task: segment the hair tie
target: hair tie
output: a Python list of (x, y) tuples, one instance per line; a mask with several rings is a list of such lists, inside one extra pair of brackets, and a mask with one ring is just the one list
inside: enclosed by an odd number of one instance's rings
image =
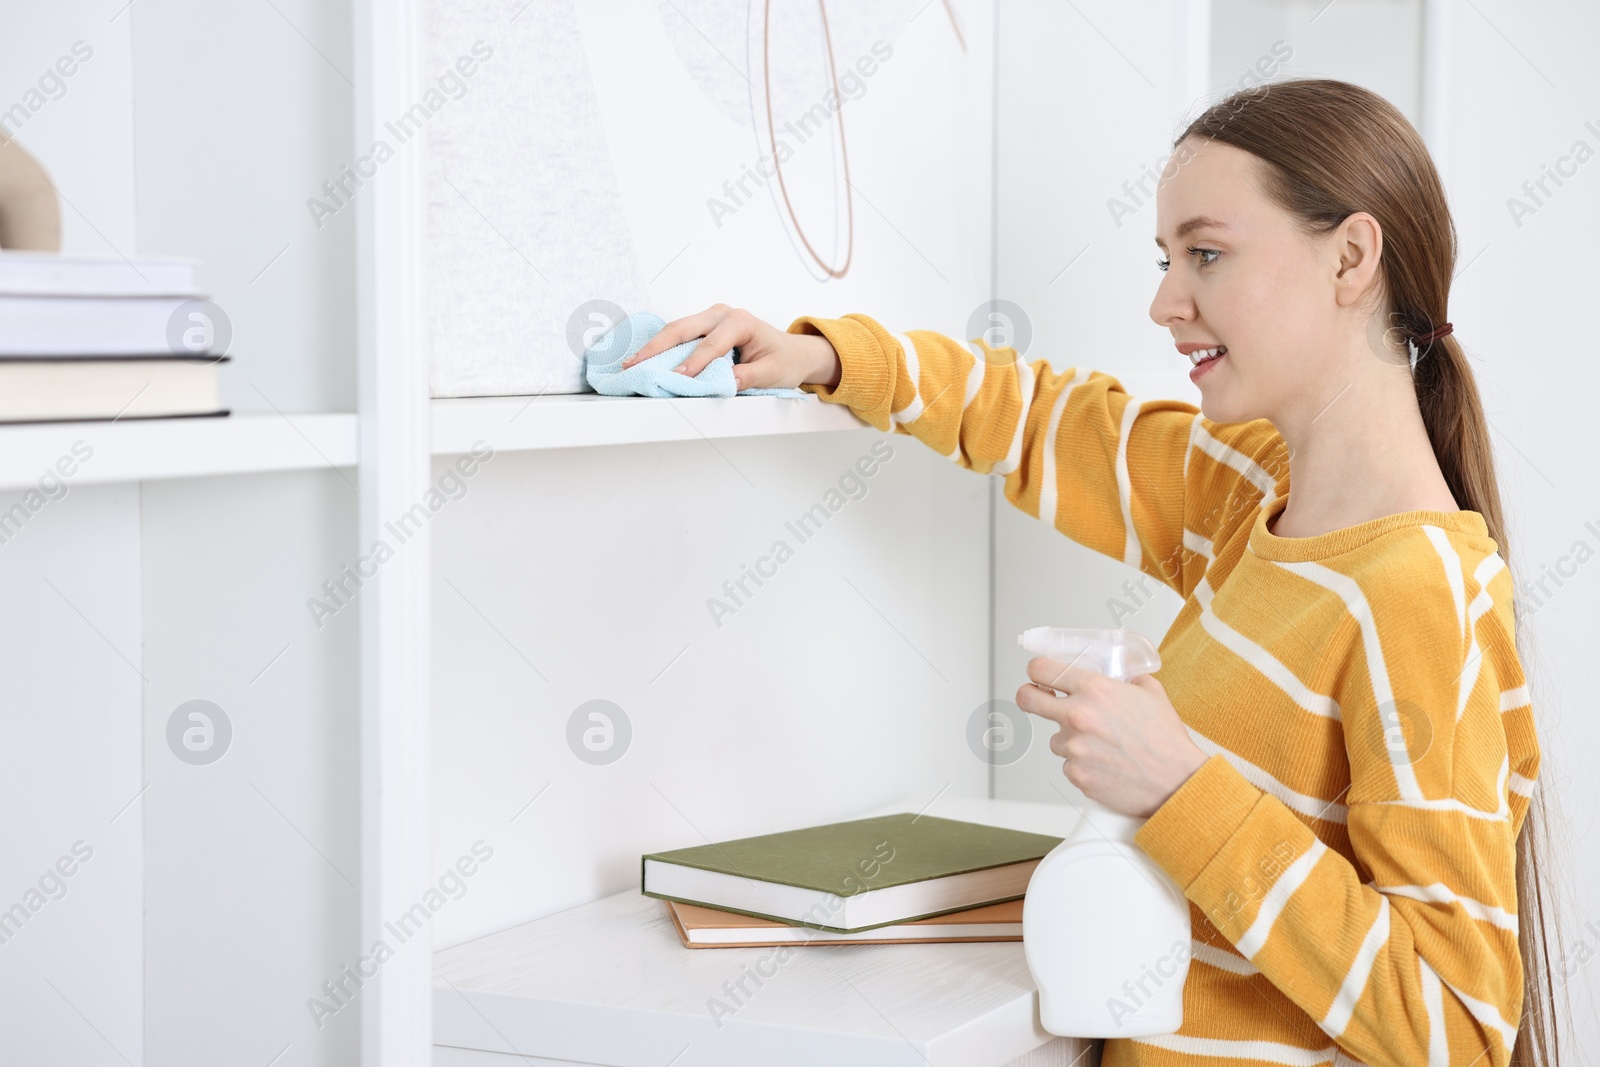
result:
[(1453, 323), (1447, 322), (1441, 326), (1407, 341), (1410, 352), (1410, 367), (1414, 371), (1420, 356), (1420, 348), (1431, 346), (1432, 342), (1452, 333), (1453, 329)]

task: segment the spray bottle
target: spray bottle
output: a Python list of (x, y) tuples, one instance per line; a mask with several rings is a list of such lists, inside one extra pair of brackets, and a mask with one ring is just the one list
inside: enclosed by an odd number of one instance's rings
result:
[[(1146, 820), (1116, 813), (1086, 798), (1077, 827), (1036, 867), (1025, 892), (1023, 918), (1024, 953), (1039, 992), (1041, 1026), (1049, 1033), (1079, 1037), (1136, 1037), (1175, 1033), (1182, 1023), (1182, 994), (1190, 957), (1191, 931), (1188, 904), (1180, 888), (1132, 840)], [(1147, 638), (1134, 630), (1033, 627), (1019, 636), (1018, 643), (1031, 653), (1098, 671), (1124, 682), (1160, 669), (1159, 653)]]

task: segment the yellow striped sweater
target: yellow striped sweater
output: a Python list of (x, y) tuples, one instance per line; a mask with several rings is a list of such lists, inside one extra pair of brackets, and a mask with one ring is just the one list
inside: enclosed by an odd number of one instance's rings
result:
[(1181, 401), (1139, 401), (1106, 373), (1023, 362), (1010, 348), (971, 347), (935, 332), (892, 333), (868, 316), (796, 319), (789, 332), (823, 334), (839, 353), (843, 371), (836, 387), (803, 387), (886, 431), (912, 435), (965, 468), (1003, 478), (1006, 499), (1074, 540), (1158, 578), (1185, 599), (1161, 646), (1160, 680), (1207, 762), (1144, 824), (1135, 841), (1181, 886), (1191, 905), (1192, 940), (1182, 1028), (1173, 1036), (1107, 1041), (1106, 1066), (1239, 1063), (1506, 1065), (1522, 1009), (1514, 848), (1539, 762), (1533, 715), (1513, 638), (1511, 578), (1479, 512), (1408, 511), (1312, 537), (1280, 537), (1267, 529), (1289, 494), (1286, 444), (1267, 420), (1219, 425)]

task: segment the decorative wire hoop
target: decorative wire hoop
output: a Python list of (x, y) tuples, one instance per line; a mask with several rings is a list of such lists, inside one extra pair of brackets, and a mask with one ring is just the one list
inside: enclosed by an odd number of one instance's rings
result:
[(836, 66), (828, 26), (824, 0), (818, 0), (819, 9), (835, 97), (840, 99), (841, 107), (834, 117), (838, 125), (841, 156), (843, 163), (847, 212), (847, 245), (843, 264), (836, 268), (828, 264), (813, 247), (789, 198), (776, 143), (775, 124), (772, 112), (772, 97), (770, 73), (770, 18), (771, 0), (766, 0), (763, 23), (763, 71), (768, 131), (774, 166), (785, 208), (805, 249), (817, 264), (830, 278), (842, 278), (848, 270), (853, 252), (853, 197), (849, 178), (848, 157)]

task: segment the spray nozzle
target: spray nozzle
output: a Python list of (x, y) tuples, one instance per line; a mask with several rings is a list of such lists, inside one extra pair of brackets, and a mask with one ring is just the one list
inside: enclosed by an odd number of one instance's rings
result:
[(1142, 633), (1129, 629), (1080, 629), (1045, 627), (1032, 627), (1018, 636), (1018, 644), (1031, 653), (1073, 665), (1085, 666), (1109, 677), (1124, 681), (1159, 670), (1161, 663), (1157, 649)]

